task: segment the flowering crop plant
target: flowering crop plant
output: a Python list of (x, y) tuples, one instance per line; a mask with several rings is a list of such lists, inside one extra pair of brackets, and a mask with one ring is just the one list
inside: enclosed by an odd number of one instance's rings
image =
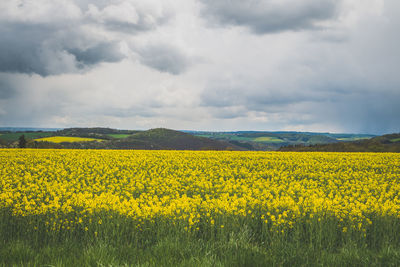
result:
[(371, 247), (384, 242), (391, 244), (400, 240), (400, 154), (390, 153), (249, 152), (217, 151), (152, 151), (130, 150), (67, 150), (1, 149), (0, 154), (0, 214), (3, 239), (7, 240), (19, 236), (38, 242), (46, 242), (68, 238), (76, 238), (80, 240), (115, 240), (133, 242), (139, 246), (167, 235), (176, 235), (213, 240), (229, 238), (230, 234), (245, 229), (252, 233), (253, 241), (265, 245), (284, 240), (301, 244), (316, 244), (322, 246), (334, 246), (350, 240)]

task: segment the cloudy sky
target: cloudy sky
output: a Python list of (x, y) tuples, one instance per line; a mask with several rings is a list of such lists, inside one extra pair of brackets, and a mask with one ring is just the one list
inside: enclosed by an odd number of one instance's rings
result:
[(1, 0), (0, 5), (0, 126), (51, 127), (86, 127), (99, 126), (126, 129), (146, 129), (158, 127), (199, 130), (286, 130), (364, 133), (382, 133), (400, 132), (400, 0), (66, 0)]

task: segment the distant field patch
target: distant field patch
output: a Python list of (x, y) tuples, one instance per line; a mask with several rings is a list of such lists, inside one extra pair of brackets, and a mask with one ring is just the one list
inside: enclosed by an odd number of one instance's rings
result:
[(392, 142), (400, 142), (400, 138), (396, 138), (394, 139), (389, 140)]
[(274, 143), (279, 143), (286, 142), (280, 138), (267, 136), (256, 137), (252, 137), (228, 134), (221, 134), (213, 135), (203, 134), (199, 134), (201, 135), (196, 135), (198, 136), (223, 140), (229, 140), (243, 142), (255, 142)]
[(372, 138), (370, 137), (348, 137), (344, 138), (336, 138), (337, 140), (342, 141), (353, 141), (364, 140)]
[(78, 137), (57, 136), (52, 136), (54, 137), (50, 137), (35, 139), (35, 141), (43, 141), (55, 143), (70, 142), (70, 143), (77, 142), (81, 142), (100, 141), (105, 141), (101, 139), (100, 139)]
[(112, 137), (117, 139), (126, 138), (132, 135), (130, 134), (108, 134), (108, 136)]
[(254, 142), (268, 142), (279, 143), (284, 142), (283, 140), (275, 137), (270, 137), (264, 136), (266, 137), (258, 137), (253, 139)]

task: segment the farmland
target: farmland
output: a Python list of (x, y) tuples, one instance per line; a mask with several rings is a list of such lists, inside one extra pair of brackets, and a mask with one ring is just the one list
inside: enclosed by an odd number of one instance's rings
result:
[(47, 137), (35, 139), (34, 141), (43, 142), (61, 143), (66, 142), (83, 142), (100, 141), (104, 141), (100, 139), (91, 138), (77, 137), (57, 136), (50, 136), (52, 137)]
[(283, 140), (275, 137), (271, 137), (265, 136), (267, 137), (260, 137), (254, 138), (254, 141), (257, 142), (269, 142), (276, 143), (274, 142), (280, 143), (284, 142)]
[(246, 148), (250, 150), (266, 151), (277, 150), (281, 147), (293, 145), (299, 145), (306, 146), (318, 144), (326, 144), (342, 142), (349, 142), (361, 140), (367, 140), (374, 137), (373, 135), (363, 134), (342, 134), (307, 132), (274, 132), (252, 131), (226, 132), (206, 132), (202, 131), (198, 132), (194, 131), (189, 131), (192, 135), (205, 137), (217, 140), (223, 140)]
[(0, 243), (7, 245), (0, 248), (0, 264), (50, 265), (142, 265), (147, 266), (168, 265), (237, 266), (250, 265), (355, 265), (396, 265), (400, 260), (400, 153), (329, 153), (209, 151), (137, 151), (0, 149)]
[(116, 139), (121, 138), (126, 138), (132, 135), (130, 134), (109, 134), (107, 135), (114, 138), (118, 138)]
[[(50, 127), (48, 131), (38, 128), (36, 132), (32, 131), (34, 128), (23, 131), (24, 128), (6, 128), (0, 129), (0, 148), (19, 148), (19, 138), (23, 135), (27, 142), (25, 146), (29, 148), (38, 148), (95, 149), (133, 149), (186, 150), (239, 150), (262, 151), (319, 151), (342, 152), (400, 152), (400, 146), (398, 141), (400, 134), (392, 134), (381, 136), (377, 136), (366, 134), (347, 134), (300, 132), (267, 132), (249, 131), (229, 132), (179, 131), (163, 128), (158, 128), (146, 130), (123, 130), (98, 127), (94, 128), (70, 128), (54, 130)], [(67, 139), (68, 137), (75, 138), (91, 138), (102, 142), (83, 142), (83, 139)], [(65, 142), (57, 142), (58, 137), (65, 138)], [(21, 130), (13, 133), (9, 130)], [(36, 142), (38, 141), (47, 140), (47, 142)], [(49, 139), (41, 139), (46, 137), (52, 137)]]

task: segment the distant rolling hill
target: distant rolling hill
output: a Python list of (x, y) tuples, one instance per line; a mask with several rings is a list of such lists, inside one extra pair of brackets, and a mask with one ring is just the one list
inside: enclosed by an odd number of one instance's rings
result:
[[(27, 147), (36, 148), (66, 148), (89, 149), (155, 149), (178, 150), (268, 150), (293, 151), (387, 151), (400, 152), (400, 134), (377, 136), (362, 134), (342, 134), (299, 132), (266, 132), (250, 131), (228, 132), (214, 132), (178, 131), (160, 128), (143, 131), (135, 130), (123, 130), (107, 128), (67, 128), (62, 130), (52, 131), (21, 131), (16, 132), (8, 131), (0, 131), (0, 147), (18, 147), (18, 140), (22, 134), (27, 141)], [(45, 137), (69, 137), (92, 138), (97, 141), (85, 142), (65, 142), (57, 143), (38, 140)], [(51, 138), (41, 140), (52, 140)], [(75, 138), (70, 140), (80, 140)]]
[[(246, 150), (246, 148), (223, 141), (215, 140), (203, 137), (194, 136), (190, 134), (178, 131), (162, 128), (152, 129), (144, 131), (119, 130), (107, 128), (69, 128), (54, 132), (42, 133), (35, 135), (24, 133), (18, 133), (13, 140), (8, 143), (10, 147), (15, 147), (19, 144), (17, 140), (20, 135), (24, 134), (28, 140), (27, 147), (36, 148), (66, 148), (89, 149), (129, 149), (188, 150)], [(47, 139), (38, 139), (44, 135), (47, 137), (51, 136), (56, 137), (72, 137), (79, 141), (63, 142), (47, 142), (42, 140), (52, 140), (51, 138)], [(80, 142), (76, 137), (92, 138), (93, 142)]]
[(300, 145), (281, 147), (279, 151), (309, 151), (344, 152), (400, 152), (400, 133), (396, 134), (389, 134), (368, 139), (354, 141), (348, 142), (341, 142), (329, 144), (316, 144), (308, 146)]
[(149, 144), (151, 148), (165, 149), (188, 150), (244, 150), (243, 148), (227, 142), (209, 139), (210, 138), (200, 137), (194, 136), (187, 133), (182, 132), (168, 129), (158, 128), (136, 133), (124, 139), (127, 141), (139, 141), (144, 142)]
[(277, 150), (281, 147), (296, 145), (303, 145), (305, 146), (317, 144), (327, 144), (348, 141), (367, 139), (374, 137), (376, 135), (360, 134), (341, 134), (323, 133), (301, 132), (295, 132), (291, 131), (285, 132), (246, 131), (230, 132), (205, 132), (187, 131), (196, 136), (201, 136), (218, 140), (226, 141), (251, 150)]

